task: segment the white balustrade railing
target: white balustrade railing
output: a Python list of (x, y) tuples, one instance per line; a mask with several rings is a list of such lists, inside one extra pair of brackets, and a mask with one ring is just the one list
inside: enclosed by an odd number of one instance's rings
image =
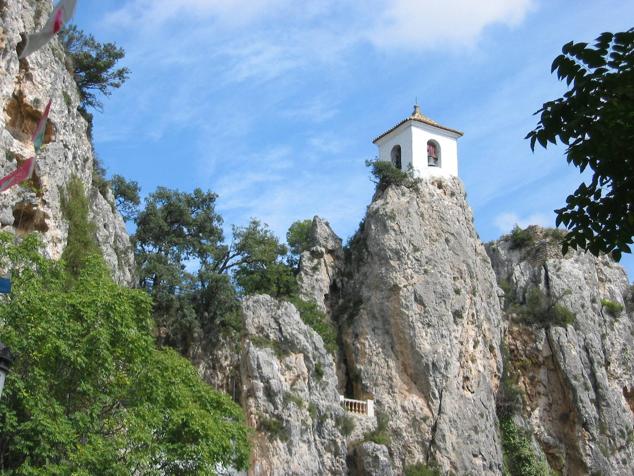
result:
[(370, 417), (374, 417), (374, 400), (358, 400), (346, 398), (342, 395), (340, 395), (340, 401), (343, 407), (349, 412), (357, 414), (366, 415)]

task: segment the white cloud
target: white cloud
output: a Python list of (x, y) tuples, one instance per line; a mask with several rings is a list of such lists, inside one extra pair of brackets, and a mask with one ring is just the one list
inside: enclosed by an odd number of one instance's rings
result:
[(445, 0), (441, 2), (436, 0), (391, 0), (386, 2), (385, 9), (376, 16), (379, 18), (376, 30), (369, 36), (377, 46), (407, 48), (456, 46), (471, 46), (486, 27), (493, 24), (516, 25), (521, 22), (533, 5), (533, 0)]
[(108, 16), (107, 21), (115, 24), (131, 26), (141, 24), (148, 28), (157, 27), (171, 20), (175, 20), (183, 15), (188, 17), (207, 18), (215, 17), (228, 27), (243, 26), (256, 19), (261, 18), (273, 10), (287, 3), (290, 0), (132, 0), (123, 7)]
[(497, 215), (493, 221), (501, 233), (508, 233), (516, 224), (522, 228), (525, 228), (530, 225), (538, 225), (546, 227), (554, 225), (552, 216), (539, 212), (533, 213), (527, 216), (521, 217), (512, 212), (504, 212)]
[(124, 26), (140, 30), (156, 30), (168, 23), (187, 25), (189, 21), (206, 22), (212, 21), (216, 32), (241, 30), (263, 20), (273, 20), (263, 25), (266, 33), (274, 37), (281, 32), (279, 48), (288, 47), (305, 38), (311, 38), (303, 44), (308, 47), (310, 42), (321, 42), (313, 45), (312, 53), (321, 52), (340, 52), (338, 45), (368, 41), (379, 49), (417, 49), (423, 47), (469, 46), (474, 44), (484, 29), (493, 24), (512, 26), (519, 24), (534, 5), (535, 0), (443, 0), (368, 0), (361, 2), (353, 0), (314, 0), (306, 2), (294, 2), (290, 0), (129, 0), (123, 7), (107, 16), (106, 21), (113, 26)]

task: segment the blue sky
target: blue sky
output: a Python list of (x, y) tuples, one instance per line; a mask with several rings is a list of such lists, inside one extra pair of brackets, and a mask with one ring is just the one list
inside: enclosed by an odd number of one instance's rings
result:
[[(104, 102), (104, 112), (96, 117), (94, 134), (97, 152), (111, 174), (116, 172), (139, 182), (145, 194), (160, 185), (189, 191), (198, 186), (219, 193), (218, 205), (227, 225), (245, 225), (251, 216), (263, 220), (282, 238), (291, 222), (320, 214), (344, 240), (355, 231), (374, 190), (363, 161), (374, 158), (377, 152), (370, 140), (408, 115), (417, 97), (423, 113), (444, 125), (466, 132), (459, 142), (459, 167), (482, 241), (496, 238), (516, 224), (554, 225), (554, 212), (579, 183), (580, 175), (564, 161), (562, 148), (532, 153), (524, 137), (537, 123), (533, 113), (547, 100), (560, 96), (565, 88), (550, 73), (551, 62), (567, 41), (591, 41), (604, 31), (622, 31), (632, 26), (634, 2), (623, 0), (443, 0), (125, 0), (101, 1), (79, 0), (76, 21), (80, 27), (103, 41), (114, 41), (126, 49), (125, 65), (132, 71), (129, 81)], [(622, 262), (633, 274), (634, 260), (628, 256)]]

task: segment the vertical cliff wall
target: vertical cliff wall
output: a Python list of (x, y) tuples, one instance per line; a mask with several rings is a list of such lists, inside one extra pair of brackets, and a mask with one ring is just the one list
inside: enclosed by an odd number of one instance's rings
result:
[(634, 325), (632, 311), (632, 296), (625, 271), (606, 256), (597, 258), (587, 253), (571, 251), (565, 257), (561, 255), (557, 231), (532, 228), (486, 245), (500, 284), (505, 289), (507, 365), (511, 382), (521, 391), (522, 402), (518, 417), (545, 453), (552, 468), (566, 475), (592, 474), (613, 475), (634, 475)]
[[(304, 324), (293, 305), (261, 296), (243, 301), (246, 331), (235, 353), (224, 352), (238, 376), (238, 395), (256, 432), (253, 475), (310, 474), (397, 475), (415, 467), (437, 468), (443, 474), (507, 474), (632, 475), (634, 424), (633, 296), (623, 269), (607, 257), (597, 258), (581, 252), (562, 257), (557, 240), (561, 232), (536, 229), (483, 246), (476, 233), (459, 179), (435, 179), (408, 186), (393, 185), (377, 192), (358, 231), (345, 248), (323, 219), (313, 219), (312, 247), (302, 255), (298, 280), (302, 297), (316, 302), (338, 329), (338, 351), (332, 356), (325, 352), (320, 336)], [(360, 401), (373, 400), (376, 416), (352, 414), (337, 402), (339, 394)]]
[(495, 396), (501, 372), (500, 336), (501, 314), (497, 296), (498, 288), (486, 253), (476, 234), (460, 180), (451, 178), (420, 181), (415, 187), (393, 186), (375, 196), (359, 231), (350, 244), (347, 257), (342, 305), (336, 318), (340, 322), (347, 375), (347, 392), (355, 398), (374, 398), (378, 412), (388, 416), (391, 443), (387, 445), (396, 470), (415, 464), (437, 465), (444, 471), (459, 474), (499, 474), (503, 468), (495, 409)]
[(302, 321), (298, 312), (292, 304), (278, 301), (267, 296), (253, 296), (244, 301), (245, 336), (240, 361), (240, 369), (242, 392), (241, 400), (249, 423), (255, 430), (253, 460), (250, 471), (254, 475), (303, 475), (346, 474), (346, 437), (341, 430), (345, 413), (339, 402), (333, 357), (325, 350), (322, 339)]
[(46, 0), (0, 0), (1, 29), (0, 34), (0, 175), (4, 176), (14, 170), (18, 164), (34, 155), (33, 145), (30, 138), (49, 99), (53, 100), (42, 151), (38, 156), (32, 180), (0, 194), (0, 229), (21, 235), (32, 231), (42, 232), (47, 254), (53, 258), (59, 258), (65, 246), (67, 237), (67, 224), (60, 207), (60, 195), (73, 175), (79, 177), (84, 184), (90, 203), (91, 218), (96, 225), (97, 240), (116, 280), (124, 285), (132, 282), (133, 256), (125, 226), (114, 206), (114, 200), (109, 191), (100, 192), (92, 181), (94, 152), (87, 134), (87, 123), (78, 112), (79, 96), (63, 48), (56, 39), (24, 60), (19, 61), (16, 49), (23, 33), (36, 31), (45, 23), (52, 8), (51, 2)]

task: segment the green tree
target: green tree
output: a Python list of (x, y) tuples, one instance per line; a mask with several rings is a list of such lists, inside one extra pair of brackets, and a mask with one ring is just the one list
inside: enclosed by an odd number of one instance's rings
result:
[(296, 281), (292, 270), (283, 260), (287, 253), (287, 249), (278, 239), (267, 226), (263, 224), (256, 219), (252, 219), (248, 226), (242, 228), (234, 227), (232, 250), (237, 255), (236, 268), (234, 275), (235, 281), (244, 294), (262, 293), (277, 297), (288, 296), (296, 292)]
[(149, 298), (145, 293), (117, 286), (111, 279), (104, 263), (98, 255), (88, 253), (78, 274), (71, 278), (62, 263), (45, 259), (40, 255), (38, 240), (31, 235), (16, 246), (13, 235), (0, 234), (0, 252), (3, 268), (12, 270), (13, 295), (0, 302), (0, 339), (12, 348), (17, 358), (0, 401), (0, 471), (4, 474), (103, 474), (107, 467), (107, 474), (215, 474), (218, 465), (245, 469), (249, 454), (248, 433), (241, 410), (225, 395), (216, 392), (202, 382), (191, 364), (170, 350), (157, 350), (153, 343)]
[(113, 43), (100, 43), (93, 36), (82, 31), (73, 24), (60, 31), (60, 40), (73, 63), (74, 77), (79, 90), (81, 101), (81, 109), (87, 113), (89, 108), (101, 110), (102, 104), (98, 98), (98, 93), (109, 97), (112, 89), (121, 87), (130, 75), (127, 67), (116, 68), (117, 63), (125, 56), (124, 50)]
[(313, 246), (312, 239), (312, 220), (307, 219), (305, 220), (299, 220), (292, 223), (287, 232), (286, 236), (289, 247), (290, 254), (287, 259), (287, 264), (297, 273), (299, 270), (299, 265), (301, 253), (308, 250)]
[(145, 207), (136, 217), (137, 230), (134, 236), (135, 250), (140, 286), (151, 294), (154, 304), (153, 312), (159, 328), (160, 341), (186, 352), (197, 334), (219, 315), (235, 312), (237, 305), (235, 292), (224, 280), (214, 278), (222, 273), (228, 249), (224, 244), (221, 216), (215, 210), (217, 194), (196, 189), (191, 194), (160, 187), (146, 198)]
[(570, 232), (561, 240), (564, 253), (570, 248), (582, 248), (594, 254), (611, 253), (617, 261), (623, 252), (629, 253), (634, 233), (634, 123), (634, 28), (625, 32), (601, 34), (593, 45), (570, 42), (563, 46), (562, 53), (552, 63), (552, 72), (556, 71), (560, 80), (565, 80), (570, 88), (561, 98), (545, 103), (537, 113), (540, 117), (537, 127), (527, 135), (533, 151), (537, 142), (546, 149), (548, 142), (555, 144), (558, 140), (567, 146), (565, 158), (582, 172), (588, 167), (592, 172), (590, 183), (582, 182), (575, 192), (568, 196), (565, 207), (555, 210), (557, 227), (562, 222)]
[(130, 221), (135, 219), (139, 211), (140, 199), (140, 187), (138, 182), (126, 179), (120, 175), (114, 175), (110, 181), (117, 209), (124, 219), (126, 221)]
[(195, 339), (203, 334), (208, 336), (219, 330), (237, 330), (239, 326), (239, 306), (237, 288), (244, 293), (262, 292), (280, 296), (294, 292), (295, 280), (291, 270), (282, 262), (287, 250), (266, 226), (254, 219), (245, 227), (234, 227), (231, 242), (226, 244), (222, 229), (222, 218), (215, 208), (217, 194), (196, 189), (191, 193), (159, 188), (146, 198), (145, 207), (136, 218), (137, 231), (134, 237), (140, 284), (153, 296), (155, 317), (160, 330), (160, 341), (187, 353)]
[(292, 223), (287, 232), (286, 236), (291, 254), (296, 255), (301, 255), (302, 252), (309, 250), (312, 246), (312, 219), (306, 219), (304, 220), (299, 220)]
[(67, 267), (71, 274), (76, 276), (85, 265), (85, 259), (92, 254), (100, 253), (95, 237), (95, 226), (89, 219), (89, 204), (82, 181), (79, 177), (73, 175), (64, 190), (60, 190), (60, 199), (62, 213), (68, 224), (67, 244), (62, 255)]

